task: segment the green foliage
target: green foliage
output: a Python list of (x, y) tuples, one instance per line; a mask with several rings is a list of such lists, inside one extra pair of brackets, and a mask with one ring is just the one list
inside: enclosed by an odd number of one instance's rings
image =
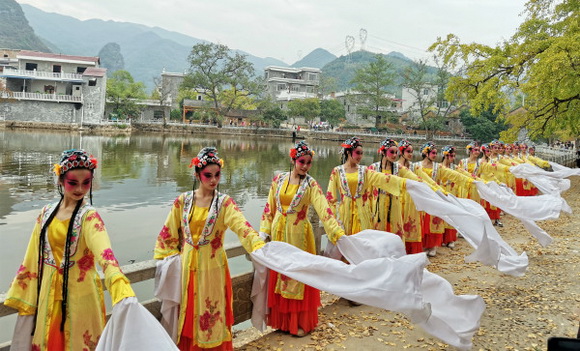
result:
[(182, 119), (182, 113), (179, 109), (175, 109), (170, 111), (170, 120), (178, 121)]
[(288, 103), (288, 115), (291, 117), (304, 117), (305, 121), (308, 122), (321, 114), (320, 101), (316, 98), (308, 98), (306, 99), (293, 100)]
[(282, 122), (287, 121), (288, 117), (287, 113), (278, 106), (270, 97), (267, 97), (258, 102), (258, 106), (257, 108), (260, 114), (261, 120), (267, 123), (275, 128), (279, 128)]
[(230, 51), (226, 45), (209, 43), (202, 43), (194, 45), (188, 58), (190, 65), (190, 72), (186, 75), (182, 84), (182, 89), (191, 89), (205, 95), (207, 101), (211, 101), (219, 115), (224, 115), (243, 99), (259, 91), (260, 84), (252, 79), (254, 72), (253, 65), (246, 60), (246, 56)]
[(134, 81), (130, 73), (126, 71), (121, 70), (113, 73), (107, 81), (107, 91), (106, 93), (108, 102), (113, 104), (113, 113), (117, 115), (122, 119), (130, 117), (135, 117), (139, 114), (141, 109), (135, 102), (136, 99), (146, 99), (147, 97), (143, 83)]
[(340, 101), (336, 100), (321, 100), (320, 103), (320, 116), (327, 121), (333, 125), (338, 125), (341, 121), (345, 119), (345, 112), (344, 105)]
[[(526, 19), (520, 26), (512, 38), (494, 47), (475, 43), (463, 44), (456, 35), (450, 34), (445, 38), (438, 38), (431, 48), (441, 59), (462, 73), (451, 79), (447, 95), (457, 95), (470, 105), (472, 114), (477, 115), (484, 111), (491, 109), (506, 119), (510, 129), (501, 134), (502, 138), (514, 140), (521, 129), (527, 129), (531, 137), (542, 136), (550, 136), (555, 133), (565, 131), (572, 136), (578, 136), (580, 132), (580, 39), (580, 12), (577, 0), (530, 0), (526, 5)], [(513, 106), (512, 97), (520, 94), (525, 96), (525, 114), (508, 114)]]
[(485, 143), (495, 139), (499, 139), (501, 132), (507, 129), (507, 127), (503, 121), (496, 122), (497, 118), (498, 118), (497, 113), (493, 113), (493, 108), (482, 112), (479, 116), (473, 116), (469, 110), (463, 110), (460, 114), (460, 119), (466, 130), (471, 136), (475, 140)]
[(380, 122), (382, 117), (386, 117), (388, 108), (390, 108), (392, 101), (388, 94), (388, 86), (392, 85), (394, 81), (395, 73), (391, 64), (381, 55), (375, 55), (375, 61), (370, 62), (366, 65), (359, 68), (355, 71), (355, 75), (351, 82), (357, 94), (351, 97), (357, 102), (357, 112), (363, 115), (370, 115), (376, 117), (375, 128)]

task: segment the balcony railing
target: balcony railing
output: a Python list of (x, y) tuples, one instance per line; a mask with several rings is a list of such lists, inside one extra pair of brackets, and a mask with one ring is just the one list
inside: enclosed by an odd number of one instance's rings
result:
[(83, 101), (82, 96), (63, 95), (51, 94), (36, 93), (16, 92), (7, 93), (3, 91), (0, 95), (1, 97), (6, 99), (23, 100), (51, 101), (54, 102), (63, 102), (82, 103)]
[(47, 80), (70, 81), (82, 81), (82, 74), (70, 73), (54, 72), (30, 70), (20, 70), (9, 68), (5, 68), (2, 75), (3, 77), (12, 78), (31, 78)]

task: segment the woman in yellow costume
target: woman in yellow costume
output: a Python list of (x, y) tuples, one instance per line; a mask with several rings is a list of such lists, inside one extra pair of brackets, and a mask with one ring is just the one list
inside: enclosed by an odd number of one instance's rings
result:
[[(243, 215), (234, 200), (227, 195), (219, 192), (218, 188), (223, 162), (219, 157), (216, 148), (205, 146), (191, 162), (190, 166), (195, 168), (194, 190), (183, 193), (177, 197), (158, 237), (154, 252), (154, 259), (162, 259), (174, 255), (181, 255), (182, 290), (178, 322), (178, 337), (177, 344), (180, 350), (233, 350), (231, 328), (234, 321), (232, 305), (233, 300), (231, 279), (224, 244), (225, 233), (228, 228), (237, 234), (246, 251), (251, 252), (261, 247), (265, 244)], [(195, 184), (198, 180), (201, 185), (195, 190)]]
[(546, 169), (550, 169), (552, 167), (551, 166), (548, 161), (542, 159), (536, 156), (535, 155), (536, 148), (534, 145), (530, 145), (528, 149), (528, 153), (527, 158), (529, 160), (539, 167)]
[[(421, 235), (421, 227), (420, 216), (408, 192), (405, 190), (401, 196), (396, 196), (374, 187), (373, 191), (375, 228), (379, 230), (391, 232), (400, 236), (405, 243), (407, 253), (417, 253), (422, 252)], [(419, 177), (406, 167), (403, 163), (405, 159), (404, 154), (406, 153), (411, 160), (413, 151), (412, 147), (408, 141), (403, 140), (400, 145), (395, 141), (391, 139), (386, 139), (381, 142), (378, 152), (381, 156), (381, 160), (370, 165), (368, 169), (387, 174), (390, 174), (418, 181), (422, 181)], [(402, 162), (397, 162), (398, 154), (401, 153)]]
[[(460, 189), (470, 188), (473, 179), (466, 176), (447, 167), (443, 166), (439, 163), (435, 161), (437, 157), (437, 150), (435, 146), (432, 142), (427, 142), (422, 146), (421, 151), (423, 160), (416, 163), (414, 171), (419, 175), (423, 173), (434, 181), (446, 191), (454, 193), (456, 188), (461, 193), (464, 191)], [(442, 219), (425, 214), (423, 218), (423, 246), (429, 256), (436, 256), (436, 247), (441, 246), (443, 242), (443, 235), (445, 231), (445, 223)]]
[[(314, 153), (304, 141), (299, 141), (290, 151), (290, 157), (292, 164), (292, 170), (287, 173), (282, 173), (274, 177), (263, 213), (260, 228), (260, 232), (271, 237), (272, 241), (283, 241), (312, 254), (316, 254), (315, 239), (311, 223), (308, 218), (308, 210), (312, 204), (325, 228), (329, 241), (334, 243), (345, 233), (335, 219), (321, 188), (315, 179), (310, 176), (308, 172), (312, 165)], [(318, 325), (318, 307), (321, 306), (319, 290), (289, 278), (274, 271), (270, 271), (268, 291), (268, 306), (270, 310), (267, 317), (267, 324), (271, 327), (285, 331), (298, 336), (303, 336), (311, 332)]]
[(355, 234), (365, 229), (372, 229), (374, 225), (373, 219), (372, 196), (373, 188), (381, 189), (394, 196), (400, 196), (405, 188), (405, 179), (394, 175), (379, 173), (359, 164), (363, 156), (363, 149), (360, 139), (353, 136), (342, 143), (342, 165), (335, 167), (331, 172), (327, 195), (327, 199), (337, 218), (341, 223), (347, 235)]
[[(91, 350), (95, 348), (106, 322), (103, 288), (95, 263), (99, 263), (105, 275), (105, 285), (111, 294), (113, 305), (126, 297), (135, 296), (127, 279), (122, 273), (112, 250), (109, 238), (102, 219), (92, 205), (92, 189), (94, 170), (97, 166), (97, 160), (83, 150), (74, 149), (63, 152), (59, 163), (55, 164), (54, 171), (58, 179), (58, 189), (61, 196), (59, 202), (45, 206), (38, 217), (23, 261), (6, 297), (5, 304), (19, 311), (19, 318), (30, 319), (33, 330), (15, 330), (16, 334), (32, 335), (32, 346), (25, 348), (35, 350)], [(84, 198), (89, 193), (89, 202)]]

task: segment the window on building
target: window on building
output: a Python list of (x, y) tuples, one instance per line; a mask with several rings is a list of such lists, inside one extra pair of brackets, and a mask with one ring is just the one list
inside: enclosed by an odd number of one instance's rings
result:
[(62, 69), (61, 65), (53, 65), (53, 73), (61, 73)]
[(286, 85), (284, 84), (278, 84), (277, 88), (279, 92), (280, 91), (284, 90), (286, 89)]
[(162, 119), (163, 117), (163, 111), (156, 110), (155, 112), (154, 110), (154, 113), (153, 118), (156, 119)]
[(93, 78), (89, 80), (88, 85), (91, 86), (96, 86), (97, 84), (97, 79), (95, 78)]
[(77, 73), (80, 74), (84, 73), (84, 72), (86, 69), (86, 67), (77, 67)]
[(429, 90), (428, 88), (424, 88), (423, 91), (423, 95), (425, 96), (429, 95)]
[(309, 74), (308, 77), (309, 80), (314, 81), (312, 80), (317, 80), (317, 75), (315, 74)]
[(197, 99), (198, 101), (202, 101), (202, 95), (197, 95)]
[(36, 70), (38, 65), (35, 63), (26, 63), (25, 68), (25, 70), (31, 71)]
[(438, 103), (439, 107), (443, 108), (447, 108), (449, 105), (448, 101), (441, 101)]

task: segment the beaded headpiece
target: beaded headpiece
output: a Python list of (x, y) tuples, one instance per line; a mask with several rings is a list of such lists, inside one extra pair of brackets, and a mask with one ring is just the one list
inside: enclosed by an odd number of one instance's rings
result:
[(350, 138), (345, 140), (341, 145), (344, 149), (354, 149), (360, 146), (362, 146), (361, 140), (357, 137), (352, 137)]
[(412, 145), (409, 141), (404, 139), (399, 142), (399, 147), (398, 145), (399, 150), (401, 153), (406, 149)]
[(479, 146), (479, 144), (475, 141), (474, 141), (470, 143), (466, 146), (467, 151), (470, 152), (471, 152), (472, 149)]
[(97, 159), (90, 155), (84, 150), (80, 149), (72, 149), (63, 151), (59, 164), (54, 164), (53, 171), (57, 177), (65, 173), (70, 170), (75, 169), (87, 169), (92, 170), (97, 168)]
[(442, 153), (444, 157), (450, 153), (454, 153), (455, 151), (455, 147), (453, 146), (447, 145), (442, 148)]
[(482, 144), (480, 148), (481, 148), (481, 150), (485, 152), (486, 150), (489, 151), (489, 149), (490, 145), (486, 143), (487, 144)]
[(536, 147), (536, 146), (532, 144), (527, 147), (530, 149), (534, 149), (535, 151)]
[(398, 147), (398, 143), (395, 140), (391, 139), (386, 139), (382, 141), (378, 150), (379, 155), (380, 154), (391, 147)]
[(421, 153), (424, 155), (428, 154), (431, 150), (435, 148), (435, 144), (432, 142), (426, 142), (421, 148)]
[(296, 143), (294, 147), (291, 148), (289, 154), (292, 159), (295, 160), (304, 155), (307, 155), (314, 156), (315, 154), (313, 150), (311, 150), (307, 143), (303, 140)]
[(189, 166), (190, 168), (194, 167), (201, 168), (209, 164), (216, 164), (223, 168), (224, 163), (223, 160), (218, 157), (218, 153), (216, 147), (203, 147), (196, 157), (192, 159)]

